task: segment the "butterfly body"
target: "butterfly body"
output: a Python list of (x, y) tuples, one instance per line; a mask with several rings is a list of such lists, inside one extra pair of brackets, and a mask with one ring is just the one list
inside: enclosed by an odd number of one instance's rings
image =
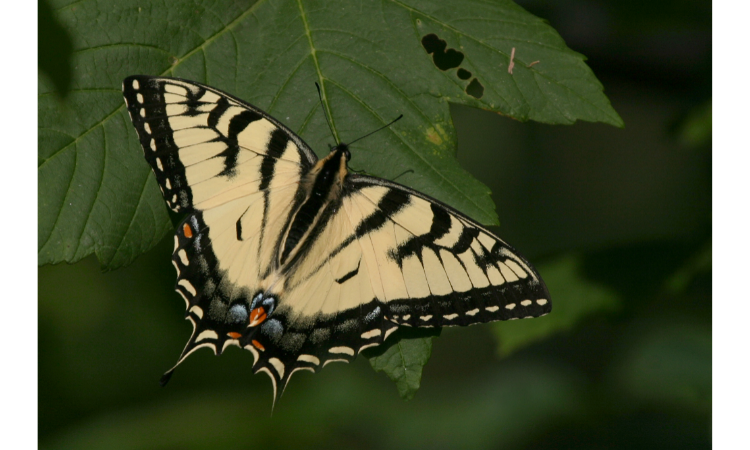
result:
[(186, 316), (195, 329), (177, 364), (198, 348), (208, 347), (220, 354), (229, 345), (237, 345), (253, 353), (255, 370), (269, 374), (278, 398), (293, 373), (300, 370), (316, 371), (332, 362), (349, 362), (362, 350), (382, 344), (399, 326), (430, 327), (461, 325), (539, 316), (550, 312), (549, 293), (535, 269), (513, 249), (473, 220), (454, 209), (419, 192), (390, 181), (349, 172), (350, 149), (341, 143), (320, 161), (300, 137), (261, 110), (214, 88), (186, 80), (133, 76), (123, 82), (124, 97), (146, 157), (152, 167), (168, 207), (187, 216), (176, 230), (173, 263), (177, 271), (176, 290), (186, 301)]

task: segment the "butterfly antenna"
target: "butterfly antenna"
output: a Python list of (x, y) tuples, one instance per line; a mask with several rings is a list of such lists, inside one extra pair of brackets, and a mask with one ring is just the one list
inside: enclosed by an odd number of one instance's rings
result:
[(365, 135), (349, 143), (348, 145), (352, 145), (352, 144), (369, 136), (383, 129), (387, 128), (399, 120), (403, 117), (403, 113), (395, 119), (389, 123)]
[(337, 143), (338, 145), (338, 140), (333, 130), (331, 122), (329, 117), (328, 116), (327, 110), (324, 103), (322, 98), (322, 94), (320, 86), (316, 81), (315, 85), (317, 89), (321, 105), (328, 125), (332, 135), (334, 139)]
[(405, 171), (393, 178), (391, 181), (395, 181), (398, 178), (408, 173), (414, 173), (414, 171), (413, 169), (409, 169)]

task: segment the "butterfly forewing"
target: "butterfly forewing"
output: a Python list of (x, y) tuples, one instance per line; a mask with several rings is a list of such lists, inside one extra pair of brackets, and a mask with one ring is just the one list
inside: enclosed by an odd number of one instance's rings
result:
[(255, 107), (215, 89), (186, 80), (132, 76), (123, 81), (123, 91), (130, 116), (137, 131), (146, 159), (151, 165), (168, 206), (177, 212), (195, 209), (203, 210), (215, 207), (241, 197), (268, 189), (271, 181), (295, 183), (318, 159), (303, 141), (280, 123)]
[(469, 325), (474, 323), (540, 316), (550, 312), (549, 294), (542, 280), (532, 266), (511, 247), (480, 225), (454, 209), (422, 194), (395, 183), (371, 177), (351, 176), (348, 199), (355, 205), (352, 210), (367, 210), (367, 202), (372, 212), (361, 223), (370, 225), (364, 230), (376, 249), (380, 274), (387, 273), (389, 295), (385, 295), (387, 318), (401, 325), (418, 326), (436, 326)]

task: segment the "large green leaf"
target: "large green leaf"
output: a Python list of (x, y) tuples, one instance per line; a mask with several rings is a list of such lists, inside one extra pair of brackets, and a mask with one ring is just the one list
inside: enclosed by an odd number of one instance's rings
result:
[[(312, 83), (320, 82), (337, 139), (350, 141), (403, 113), (405, 119), (353, 147), (352, 166), (389, 179), (411, 168), (399, 181), (434, 196), (458, 208), (485, 224), (498, 223), (488, 188), (455, 164), (456, 138), (449, 113), (448, 101), (479, 107), (518, 119), (570, 124), (578, 119), (622, 125), (581, 55), (569, 50), (554, 29), (511, 2), (427, 0), (337, 1), (268, 0), (143, 2), (134, 0), (52, 0), (56, 20), (69, 32), (73, 47), (71, 88), (63, 102), (55, 92), (55, 84), (44, 73), (39, 76), (39, 263), (74, 262), (94, 251), (104, 266), (111, 269), (127, 263), (156, 243), (171, 227), (156, 185), (140, 152), (120, 94), (121, 79), (132, 74), (170, 75), (200, 81), (230, 92), (266, 110), (298, 132), (321, 154), (332, 141)], [(513, 73), (507, 70), (513, 53)]]

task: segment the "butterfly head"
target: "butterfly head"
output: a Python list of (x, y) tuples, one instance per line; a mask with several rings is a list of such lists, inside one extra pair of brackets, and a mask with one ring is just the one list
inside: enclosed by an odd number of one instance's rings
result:
[(334, 160), (333, 166), (338, 173), (337, 180), (338, 184), (342, 184), (349, 171), (348, 164), (351, 158), (351, 153), (348, 144), (344, 143), (340, 143), (332, 148), (331, 152), (328, 157)]
[(348, 144), (344, 143), (340, 143), (334, 147), (331, 148), (331, 153), (338, 152), (344, 157), (345, 157), (347, 163), (351, 160), (351, 155)]

